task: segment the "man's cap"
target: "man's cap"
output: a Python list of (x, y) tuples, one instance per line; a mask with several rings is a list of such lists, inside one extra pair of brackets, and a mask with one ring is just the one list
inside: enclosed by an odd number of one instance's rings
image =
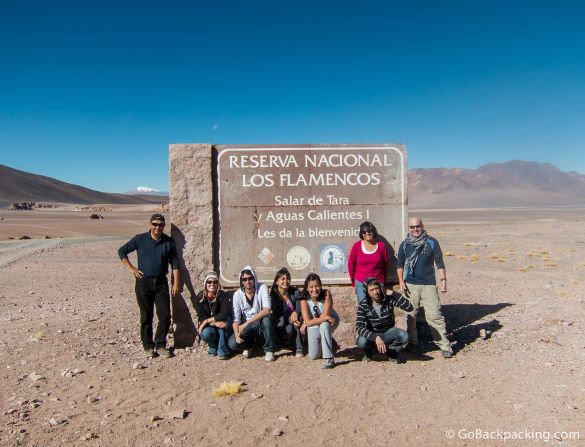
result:
[(156, 213), (152, 215), (150, 219), (150, 222), (156, 221), (160, 221), (165, 222), (165, 218), (162, 214)]

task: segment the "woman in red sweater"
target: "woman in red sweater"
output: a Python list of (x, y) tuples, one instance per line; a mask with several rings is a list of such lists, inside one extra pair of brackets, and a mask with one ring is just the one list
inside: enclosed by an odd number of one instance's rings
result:
[(359, 233), (360, 241), (358, 241), (352, 246), (348, 260), (348, 271), (352, 285), (356, 293), (358, 304), (365, 298), (363, 283), (366, 278), (373, 277), (381, 284), (385, 284), (388, 262), (387, 252), (385, 244), (378, 240), (378, 234), (375, 226), (370, 222), (366, 221), (361, 224)]

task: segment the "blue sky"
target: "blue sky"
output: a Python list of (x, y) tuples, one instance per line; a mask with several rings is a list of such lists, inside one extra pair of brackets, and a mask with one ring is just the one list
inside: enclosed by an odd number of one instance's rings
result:
[(0, 5), (0, 163), (106, 192), (123, 192), (142, 185), (168, 191), (168, 144), (205, 141), (217, 144), (340, 143), (406, 143), (409, 153), (409, 167), (477, 167), (485, 163), (518, 159), (552, 163), (564, 170), (585, 171), (585, 1), (458, 1), (252, 1), (47, 1), (19, 0)]

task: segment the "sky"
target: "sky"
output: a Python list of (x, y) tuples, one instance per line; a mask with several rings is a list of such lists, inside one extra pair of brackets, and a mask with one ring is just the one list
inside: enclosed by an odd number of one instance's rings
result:
[(585, 1), (444, 0), (280, 1), (186, 1), (42, 1), (20, 0), (0, 3), (0, 164), (106, 192), (125, 192), (142, 185), (168, 192), (168, 145), (178, 143), (248, 144), (401, 143), (408, 147), (408, 168), (455, 167), (476, 168), (485, 163), (516, 159), (552, 163), (564, 171), (585, 171)]

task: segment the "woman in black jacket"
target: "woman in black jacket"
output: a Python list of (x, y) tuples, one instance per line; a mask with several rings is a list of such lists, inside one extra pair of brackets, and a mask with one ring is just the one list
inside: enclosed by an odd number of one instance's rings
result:
[(213, 356), (217, 355), (219, 359), (223, 360), (228, 358), (231, 353), (227, 343), (232, 331), (232, 307), (229, 294), (221, 290), (217, 273), (210, 272), (205, 275), (204, 288), (192, 301), (194, 307), (196, 311), (198, 320), (198, 331), (201, 337), (208, 345), (208, 354)]
[(270, 291), (272, 316), (274, 320), (277, 334), (283, 343), (284, 347), (289, 347), (295, 351), (295, 357), (303, 357), (303, 337), (300, 331), (302, 323), (302, 319), (299, 302), (298, 303), (300, 293), (298, 288), (291, 286), (291, 275), (287, 268), (283, 267), (276, 274)]

